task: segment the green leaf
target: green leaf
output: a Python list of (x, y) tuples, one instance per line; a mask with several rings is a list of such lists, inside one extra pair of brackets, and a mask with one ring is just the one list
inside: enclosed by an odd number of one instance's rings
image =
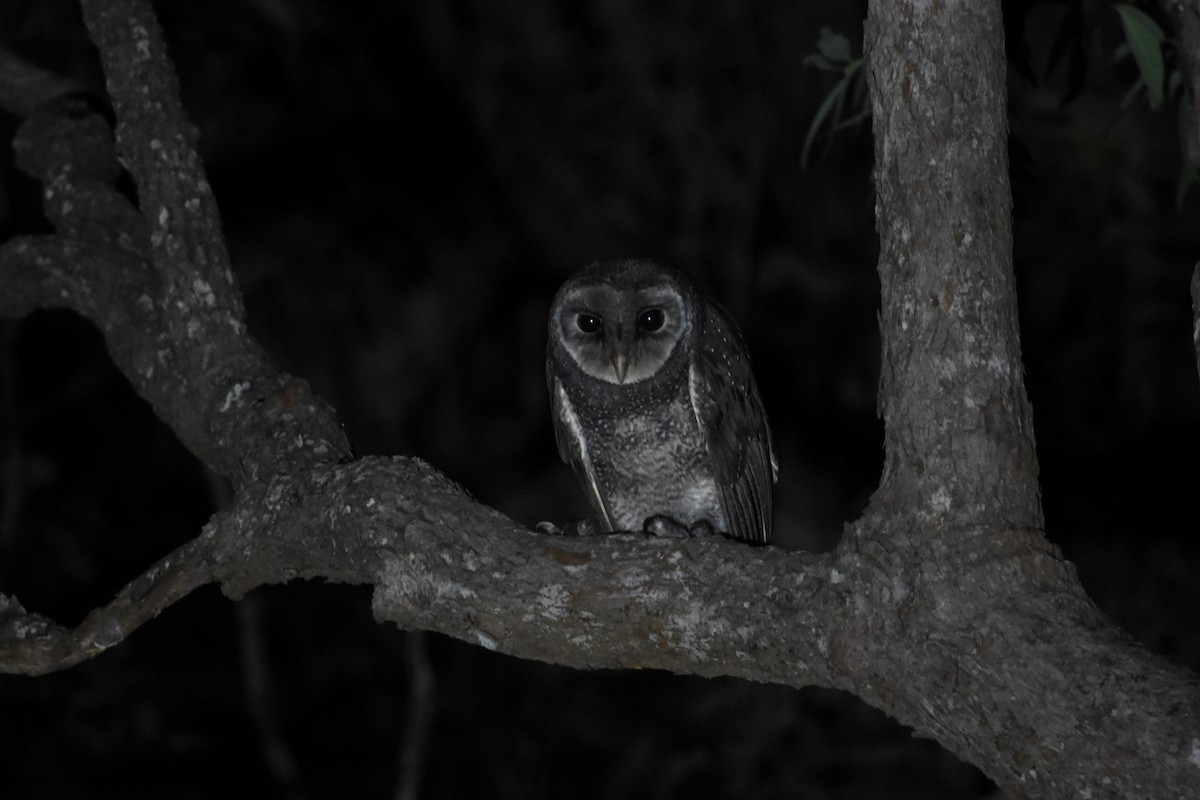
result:
[(851, 61), (851, 50), (848, 38), (828, 28), (822, 27), (817, 45), (818, 50), (830, 63), (845, 63)]
[(1160, 27), (1144, 12), (1133, 6), (1125, 4), (1119, 4), (1114, 7), (1120, 16), (1127, 40), (1147, 90), (1150, 107), (1155, 110), (1162, 105), (1164, 94), (1164, 62), (1162, 52), (1162, 43), (1165, 37)]
[[(805, 56), (803, 64), (826, 71), (840, 73), (840, 77), (823, 99), (815, 113), (803, 143), (801, 158), (801, 166), (806, 168), (809, 155), (818, 136), (824, 130), (833, 134), (868, 117), (870, 112), (865, 102), (865, 81), (862, 73), (863, 57), (854, 58), (851, 53), (850, 39), (827, 28), (822, 28), (817, 45), (818, 52)], [(853, 113), (849, 119), (844, 118), (848, 99)]]
[(856, 126), (865, 120), (869, 118), (871, 111), (869, 108), (863, 108), (853, 115), (844, 119), (832, 127), (831, 132), (835, 132)]
[(836, 83), (817, 109), (803, 145), (801, 157), (801, 167), (806, 167), (809, 152), (816, 137), (826, 118), (830, 116), (845, 94), (850, 79), (845, 77)]
[(804, 57), (803, 64), (806, 66), (814, 66), (824, 71), (835, 72), (841, 71), (839, 68), (822, 56), (817, 54), (811, 54)]

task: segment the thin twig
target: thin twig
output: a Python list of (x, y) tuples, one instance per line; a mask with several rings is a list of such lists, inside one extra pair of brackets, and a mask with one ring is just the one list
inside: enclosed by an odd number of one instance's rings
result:
[(285, 796), (294, 800), (306, 798), (297, 762), (283, 733), (278, 714), (272, 673), (265, 647), (259, 598), (250, 595), (237, 605), (237, 611), (246, 698), (268, 771)]
[(435, 677), (426, 644), (426, 634), (421, 631), (410, 631), (405, 636), (405, 658), (409, 682), (409, 700), (403, 737), (400, 744), (398, 785), (395, 795), (396, 800), (418, 800), (427, 756), (429, 730), (432, 723), (434, 707)]
[(77, 664), (123, 642), (134, 630), (195, 589), (213, 581), (213, 576), (208, 551), (211, 539), (203, 535), (180, 547), (123, 588), (112, 602), (94, 610), (75, 628), (66, 628), (36, 614), (27, 613), (14, 598), (0, 597), (0, 672), (35, 675), (60, 670)]

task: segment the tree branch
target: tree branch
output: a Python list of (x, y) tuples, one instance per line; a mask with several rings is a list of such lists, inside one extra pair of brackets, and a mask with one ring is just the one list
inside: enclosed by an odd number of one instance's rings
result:
[[(0, 635), (0, 670), (38, 673), (69, 666), (115, 644), (192, 588), (214, 579), (234, 599), (261, 585), (308, 577), (375, 585), (375, 615), (410, 630), (434, 630), (523, 657), (581, 667), (653, 667), (708, 675), (729, 674), (796, 685), (829, 682), (829, 604), (851, 607), (851, 583), (830, 581), (829, 556), (746, 547), (723, 541), (666, 542), (642, 537), (553, 537), (533, 532), (474, 500), (430, 466), (415, 458), (366, 458), (345, 464), (325, 466), (301, 478), (283, 474), (270, 485), (243, 492), (231, 508), (218, 514), (198, 537), (127, 586), (109, 606), (94, 613), (74, 631), (49, 626), (40, 632), (7, 624), (8, 636)], [(761, 596), (765, 602), (730, 604), (729, 597)]]
[(883, 367), (879, 391), (880, 407), (886, 426), (886, 462), (880, 493), (890, 501), (918, 509), (918, 524), (941, 536), (946, 526), (994, 525), (997, 515), (1012, 527), (1039, 529), (1042, 525), (1031, 412), (1023, 384), (1012, 269), (1011, 217), (1006, 142), (1005, 58), (1000, 3), (967, 4), (951, 2), (943, 15), (916, 3), (871, 3), (865, 32), (875, 130), (877, 214), (881, 253)]
[[(101, 54), (109, 92), (117, 116), (116, 139), (124, 165), (137, 184), (143, 213), (150, 228), (153, 265), (163, 278), (165, 299), (177, 309), (168, 323), (176, 340), (239, 338), (244, 331), (244, 308), (221, 232), (220, 216), (195, 145), (196, 133), (184, 111), (160, 26), (149, 3), (138, 0), (82, 0), (84, 21)], [(194, 355), (207, 355), (205, 348), (193, 348)]]
[[(162, 36), (149, 4), (140, 0), (84, 2), (86, 21), (101, 52), (118, 120), (116, 145), (104, 119), (70, 98), (43, 105), (19, 130), (15, 146), (21, 167), (46, 185), (43, 205), (58, 234), (36, 244), (28, 239), (8, 244), (0, 254), (0, 277), (13, 285), (12, 296), (0, 301), (4, 313), (18, 314), (40, 306), (67, 306), (92, 319), (102, 330), (115, 363), (191, 451), (238, 488), (253, 480), (268, 480), (275, 470), (349, 457), (351, 448), (332, 409), (298, 378), (280, 373), (245, 329), (242, 302), (230, 269), (215, 204), (181, 106)], [(134, 176), (141, 206), (136, 208), (110, 184), (120, 170), (117, 155)], [(55, 274), (71, 278), (65, 294), (57, 297), (43, 283)], [(73, 262), (89, 250), (91, 267)]]
[(183, 546), (154, 565), (141, 576), (126, 586), (109, 605), (93, 611), (74, 629), (65, 628), (41, 616), (26, 612), (16, 599), (0, 595), (0, 672), (39, 675), (70, 667), (91, 658), (120, 643), (137, 628), (195, 589), (211, 581), (212, 574), (206, 563), (207, 539), (200, 537)]
[[(856, 691), (983, 769), (1007, 791), (1018, 796), (1061, 796), (1085, 790), (1095, 796), (1181, 796), (1200, 779), (1200, 764), (1189, 760), (1200, 709), (1195, 678), (1152, 659), (1104, 620), (1080, 588), (1072, 566), (1043, 538), (1031, 410), (1023, 385), (1013, 279), (1007, 148), (1004, 35), (999, 1), (942, 3), (870, 2), (865, 34), (874, 120), (883, 340), (880, 404), (886, 427), (884, 476), (870, 508), (841, 544), (898, 579), (894, 591), (870, 598), (877, 614), (862, 618), (863, 663), (886, 664)], [(896, 648), (926, 667), (897, 681), (886, 671)], [(1121, 707), (1142, 710), (1136, 736), (1119, 717)], [(1143, 679), (1148, 693), (1116, 698)], [(1187, 725), (1179, 726), (1180, 693), (1186, 694)], [(910, 602), (924, 610), (910, 616)], [(1105, 684), (1103, 701), (1093, 694)]]

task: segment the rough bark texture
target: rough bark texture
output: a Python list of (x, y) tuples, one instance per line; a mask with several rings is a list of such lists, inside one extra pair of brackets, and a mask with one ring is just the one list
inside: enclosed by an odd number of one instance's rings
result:
[(877, 224), (881, 240), (882, 335), (884, 348), (879, 404), (886, 426), (886, 461), (880, 499), (899, 506), (910, 506), (931, 535), (941, 537), (945, 522), (961, 527), (995, 526), (999, 519), (1012, 528), (1041, 528), (1031, 411), (1023, 388), (1012, 269), (1011, 219), (1006, 147), (1004, 40), (998, 4), (940, 6), (875, 4), (868, 19), (866, 51), (873, 55), (871, 75), (876, 147)]
[[(221, 239), (215, 206), (194, 150), (156, 24), (144, 0), (85, 0), (85, 17), (104, 58), (118, 120), (115, 146), (102, 119), (65, 101), (42, 106), (22, 128), (16, 145), (24, 168), (44, 181), (54, 236), (13, 240), (0, 248), (0, 313), (13, 317), (43, 306), (71, 307), (101, 327), (116, 364), (195, 454), (235, 486), (235, 499), (191, 542), (153, 566), (75, 629), (65, 629), (0, 597), (0, 670), (32, 674), (61, 669), (120, 643), (131, 631), (198, 585), (216, 580), (234, 598), (261, 584), (312, 576), (373, 585), (375, 615), (405, 628), (434, 630), (523, 657), (582, 667), (649, 667), (802, 686), (816, 684), (849, 689), (979, 766), (1015, 797), (1187, 797), (1200, 785), (1200, 690), (1194, 677), (1149, 655), (1103, 619), (1079, 586), (1073, 569), (1043, 537), (1030, 411), (1022, 381), (1013, 287), (1005, 148), (1003, 35), (998, 2), (872, 3), (866, 41), (875, 114), (884, 368), (879, 403), (887, 425), (886, 473), (870, 507), (831, 555), (791, 553), (718, 541), (657, 542), (639, 537), (559, 538), (534, 533), (475, 501), (430, 466), (409, 458), (353, 460), (333, 413), (299, 380), (275, 370), (245, 330), (241, 302)], [(137, 182), (140, 209), (111, 188), (118, 154)]]
[[(1195, 679), (1149, 658), (1103, 619), (1081, 590), (1071, 565), (1043, 537), (1031, 414), (1023, 386), (1012, 271), (1003, 28), (999, 2), (958, 2), (871, 3), (866, 31), (876, 146), (877, 223), (881, 240), (883, 370), (879, 402), (887, 426), (885, 474), (872, 506), (846, 543), (860, 539), (900, 577), (895, 620), (887, 623), (887, 596), (876, 597), (875, 614), (865, 615), (866, 663), (875, 665), (900, 651), (928, 669), (905, 677), (901, 688), (882, 671), (859, 694), (880, 685), (879, 703), (981, 768), (1008, 791), (1018, 796), (1187, 796), (1197, 784)], [(1124, 715), (1138, 708), (1139, 723), (1131, 727)], [(919, 614), (904, 613), (910, 602), (925, 609)]]

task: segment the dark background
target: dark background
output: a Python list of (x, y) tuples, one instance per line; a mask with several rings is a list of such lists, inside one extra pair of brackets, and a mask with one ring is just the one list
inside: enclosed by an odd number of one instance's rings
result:
[[(544, 314), (559, 282), (595, 257), (649, 254), (690, 270), (742, 321), (781, 455), (776, 538), (784, 548), (828, 549), (865, 504), (881, 466), (881, 428), (875, 416), (878, 293), (869, 125), (821, 138), (806, 169), (799, 156), (814, 113), (836, 78), (804, 64), (825, 25), (860, 43), (865, 2), (572, 2), (249, 0), (157, 2), (223, 217), (253, 330), (284, 368), (306, 378), (337, 407), (359, 453), (408, 453), (428, 459), (486, 502), (527, 523), (581, 513), (582, 498), (555, 452), (543, 382)], [(1200, 248), (1197, 190), (1175, 204), (1182, 164), (1174, 104), (1152, 113), (1141, 96), (1121, 105), (1136, 76), (1128, 58), (1112, 63), (1122, 34), (1114, 11), (1094, 3), (1008, 3), (1015, 248), (1028, 388), (1034, 404), (1048, 534), (1074, 562), (1096, 603), (1147, 647), (1191, 668), (1200, 667), (1197, 521), (1200, 517), (1200, 404), (1187, 285)], [(210, 586), (185, 599), (110, 653), (59, 675), (0, 678), (0, 795), (6, 798), (307, 796), (390, 797), (410, 709), (411, 639), (372, 620), (365, 588), (299, 583), (260, 590), (235, 605)], [(986, 797), (991, 785), (972, 768), (845, 694), (647, 673), (580, 672), (512, 659), (430, 634), (424, 638), (435, 680), (423, 786), (427, 798)], [(0, 591), (71, 625), (163, 554), (196, 535), (222, 491), (115, 372), (93, 327), (62, 311), (0, 324)], [(72, 1), (0, 0), (0, 45), (97, 88), (103, 82)], [(14, 171), (10, 146), (0, 161), (0, 234), (45, 232), (37, 187)], [(271, 767), (256, 703), (275, 721), (298, 774)], [(18, 120), (0, 115), (1, 138), (9, 142)]]

